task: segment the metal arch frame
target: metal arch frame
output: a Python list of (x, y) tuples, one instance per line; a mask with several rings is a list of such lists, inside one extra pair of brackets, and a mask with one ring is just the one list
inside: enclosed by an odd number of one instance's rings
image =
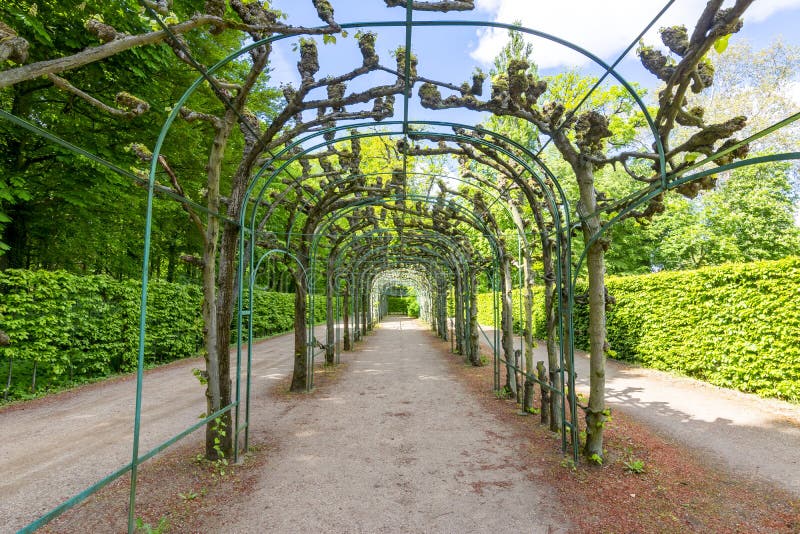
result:
[[(536, 162), (550, 179), (550, 185), (533, 170), (525, 160), (512, 153), (505, 147), (478, 137), (436, 132), (418, 132), (433, 137), (461, 140), (475, 144), (486, 146), (509, 157), (527, 170), (539, 185), (551, 208), (549, 209), (559, 233), (566, 236), (565, 242), (566, 250), (562, 252), (562, 243), (560, 239), (556, 240), (556, 257), (571, 257), (570, 215), (569, 204), (557, 178), (542, 161), (527, 149), (509, 138), (490, 131), (472, 126), (445, 122), (421, 121), (413, 124), (446, 126), (484, 133), (502, 140), (509, 145), (519, 150)], [(577, 403), (575, 397), (575, 374), (570, 372), (565, 384), (564, 376), (565, 362), (569, 369), (574, 369), (574, 336), (572, 319), (574, 285), (570, 275), (571, 263), (558, 261), (555, 265), (556, 287), (563, 288), (564, 281), (569, 281), (566, 287), (567, 303), (561, 298), (556, 299), (558, 308), (559, 354), (559, 373), (561, 384), (561, 391), (568, 389), (570, 397), (570, 419), (569, 426), (573, 436), (577, 435)], [(305, 149), (287, 159), (280, 167), (276, 168), (261, 189), (255, 205), (259, 205), (261, 199), (271, 183), (291, 162), (316, 149), (328, 146), (331, 142), (324, 142)], [(262, 171), (284, 154), (306, 142), (326, 132), (357, 128), (358, 126), (349, 125), (336, 127), (313, 133), (290, 145), (276, 155), (274, 159), (264, 164)], [(345, 141), (349, 139), (393, 135), (400, 135), (400, 133), (382, 131), (352, 134), (338, 140)], [(518, 177), (511, 177), (512, 181), (522, 189), (528, 201), (532, 203), (533, 192), (529, 184)], [(573, 455), (577, 459), (579, 445), (577, 440), (572, 437)], [(567, 442), (566, 431), (562, 430), (562, 448), (566, 450)], [(495, 322), (497, 322), (497, 294), (495, 286)], [(561, 203), (556, 202), (553, 195), (556, 191), (561, 199)], [(500, 370), (495, 370), (495, 387), (497, 387), (497, 374)], [(495, 338), (495, 347), (500, 343)], [(255, 220), (255, 209), (251, 220)], [(538, 382), (538, 377), (532, 377), (534, 381)], [(566, 224), (561, 223), (562, 216)], [(567, 273), (562, 273), (562, 269), (566, 269)], [(258, 173), (253, 182), (257, 181)], [(556, 188), (553, 192), (550, 187)]]
[[(383, 255), (376, 260), (385, 260), (386, 256), (382, 254), (391, 248), (385, 246), (385, 250), (375, 249), (368, 252), (362, 257), (357, 260), (357, 265), (366, 264), (371, 266), (370, 270), (365, 268), (358, 271), (354, 276), (354, 284), (357, 293), (361, 293), (362, 301), (367, 300), (369, 296), (367, 290), (375, 274), (372, 273), (372, 269), (393, 266), (387, 261), (372, 261), (375, 256)], [(402, 253), (395, 256), (404, 264), (421, 264), (430, 265), (432, 269), (436, 264), (432, 261), (422, 261), (416, 257)], [(364, 330), (361, 334), (366, 334), (366, 330), (371, 328), (371, 321), (363, 319), (368, 310), (364, 305), (359, 309), (362, 313), (362, 326)], [(431, 256), (437, 255), (433, 249), (424, 248), (420, 246), (419, 250)], [(439, 270), (432, 271), (437, 274), (442, 274)]]
[[(265, 259), (273, 255), (282, 254), (292, 259), (302, 271), (308, 283), (309, 274), (298, 258), (288, 250), (280, 249), (271, 249), (261, 254), (255, 266), (248, 274), (248, 312), (242, 315), (248, 317), (247, 340), (248, 347), (246, 364), (245, 411), (245, 424), (240, 425), (239, 409), (241, 402), (240, 392), (241, 372), (241, 344), (237, 342), (237, 375), (235, 389), (234, 438), (235, 447), (234, 454), (234, 463), (238, 462), (238, 437), (241, 431), (244, 430), (244, 442), (249, 443), (249, 425), (252, 357), (253, 329), (253, 318), (252, 314), (254, 297), (253, 292), (256, 286), (256, 279), (260, 266)], [(237, 322), (237, 338), (241, 340), (242, 332), (241, 316)]]
[[(364, 324), (363, 316), (367, 311), (366, 305), (369, 295), (369, 289), (376, 276), (386, 271), (377, 271), (381, 269), (395, 270), (400, 269), (412, 269), (412, 266), (427, 266), (431, 271), (433, 277), (435, 273), (435, 278), (442, 279), (443, 272), (432, 258), (420, 259), (404, 254), (392, 254), (392, 261), (384, 255), (379, 258), (376, 254), (383, 254), (387, 251), (379, 251), (372, 254), (359, 263), (364, 264), (364, 268), (359, 273), (354, 275), (353, 282), (361, 294), (362, 306), (358, 307), (362, 316), (361, 325), (358, 330), (363, 330)], [(428, 307), (424, 309), (425, 315), (430, 316), (434, 290), (432, 282), (428, 291)], [(422, 251), (431, 249), (419, 249)], [(362, 331), (362, 335), (367, 333)]]
[[(420, 132), (418, 133), (449, 139), (463, 140), (475, 144), (483, 145), (506, 155), (527, 170), (539, 185), (551, 208), (550, 212), (555, 219), (554, 224), (566, 238), (566, 256), (570, 257), (570, 213), (566, 196), (557, 178), (541, 160), (529, 150), (510, 139), (494, 132), (473, 126), (446, 122), (420, 121), (411, 124), (447, 126), (481, 133), (492, 136), (519, 150), (536, 162), (550, 180), (549, 185), (527, 163), (504, 147), (479, 138), (457, 134), (434, 132)], [(573, 284), (568, 284), (566, 292), (568, 296), (566, 305), (561, 299), (557, 299), (560, 343), (559, 349), (560, 368), (563, 370), (566, 359), (570, 369), (574, 368), (572, 346), (574, 337), (571, 317), (573, 304)], [(340, 126), (313, 133), (289, 145), (264, 164), (254, 178), (253, 185), (258, 181), (258, 177), (271, 163), (304, 143), (328, 132), (357, 128), (363, 124)], [(326, 147), (331, 143), (327, 141), (305, 149), (285, 160), (281, 166), (277, 168), (263, 185), (259, 193), (255, 205), (259, 204), (268, 187), (277, 176), (282, 171), (293, 161), (317, 148)], [(569, 273), (571, 265), (568, 261), (565, 266), (557, 261), (556, 266), (557, 287), (562, 287), (564, 280), (571, 280)], [(379, 132), (359, 133), (339, 139), (343, 141), (353, 138), (394, 135), (401, 135), (401, 132)], [(532, 202), (533, 193), (528, 183), (516, 177), (511, 179), (522, 189), (528, 201)], [(570, 396), (574, 395), (574, 376), (571, 372), (568, 380)], [(556, 240), (557, 256), (562, 256), (562, 240)], [(573, 422), (577, 420), (576, 404), (573, 400), (571, 406)], [(557, 203), (553, 197), (550, 187), (554, 187), (562, 203)], [(573, 456), (578, 454), (577, 441), (573, 440)], [(566, 339), (563, 325), (565, 318), (568, 322)], [(566, 448), (566, 438), (562, 435), (562, 446)], [(566, 277), (562, 276), (562, 268), (567, 268)], [(566, 224), (562, 225), (560, 217), (564, 218)], [(395, 121), (383, 124), (401, 124)], [(251, 221), (255, 218), (254, 209)], [(567, 347), (565, 355), (565, 338)], [(563, 215), (559, 208), (563, 208)]]
[[(474, 181), (481, 185), (475, 185), (472, 180), (457, 176), (444, 174), (413, 172), (407, 172), (406, 175), (421, 176), (431, 177), (431, 179), (440, 178), (444, 178), (457, 181), (485, 192), (488, 192), (480, 186), (486, 187), (494, 191), (501, 192), (500, 188), (495, 186), (483, 178), (479, 177)], [(390, 175), (393, 171), (351, 174), (346, 177), (328, 184), (328, 187), (335, 187), (349, 182), (353, 180), (378, 176)], [(527, 248), (529, 246), (528, 235), (523, 228), (514, 223), (518, 236)], [(288, 186), (279, 196), (284, 198), (276, 198), (271, 208), (275, 206), (285, 198), (285, 194), (289, 188)], [(427, 194), (424, 204), (435, 204), (438, 199), (432, 198)], [(500, 203), (499, 205), (512, 220), (510, 211), (504, 203)], [(321, 194), (323, 190), (319, 190), (309, 194), (310, 198), (314, 198)], [(492, 202), (490, 206), (498, 203), (502, 198), (498, 196), (493, 198)], [(287, 234), (287, 246), (294, 231), (290, 230)], [(457, 198), (469, 200), (461, 195), (453, 195)], [(291, 227), (293, 227), (296, 219), (293, 214)], [(294, 183), (301, 183), (297, 181)]]
[[(374, 273), (373, 271), (379, 269), (386, 268), (395, 269), (394, 264), (385, 255), (372, 261), (374, 256), (384, 253), (384, 250), (375, 250), (367, 253), (363, 259), (359, 258), (358, 264), (369, 264), (369, 268), (365, 268), (359, 271), (360, 284), (366, 296), (371, 296), (369, 291), (374, 285), (375, 277), (380, 276), (380, 272)], [(428, 265), (432, 270), (432, 275), (440, 285), (448, 279), (443, 269), (434, 269), (438, 264), (432, 260), (423, 260), (417, 257), (407, 255), (406, 253), (393, 254), (393, 258), (403, 264), (420, 265)], [(421, 244), (416, 247), (420, 252), (434, 257), (438, 256), (433, 249), (423, 247)], [(452, 275), (453, 270), (448, 269)], [(441, 255), (439, 259), (444, 259)], [(435, 293), (432, 289), (430, 293)]]
[[(39, 528), (68, 509), (82, 501), (108, 483), (127, 472), (131, 472), (131, 494), (128, 528), (132, 530), (137, 472), (137, 466), (173, 443), (204, 425), (203, 421), (189, 428), (140, 457), (138, 453), (141, 404), (141, 392), (148, 278), (153, 197), (156, 192), (175, 198), (174, 194), (155, 184), (155, 165), (166, 134), (175, 118), (180, 107), (205, 78), (201, 76), (183, 95), (165, 123), (157, 141), (147, 186), (147, 207), (145, 227), (145, 242), (143, 260), (139, 346), (132, 455), (131, 462), (57, 507), (24, 528), (25, 532)], [(513, 30), (544, 38), (575, 50), (607, 69), (603, 77), (611, 75), (625, 87), (637, 101), (641, 103), (626, 81), (615, 72), (613, 67), (620, 61), (627, 51), (612, 65), (607, 65), (594, 55), (567, 41), (537, 30), (504, 24), (481, 21), (413, 21), (413, 9), (408, 1), (405, 21), (393, 22), (349, 23), (340, 25), (345, 29), (358, 28), (406, 27), (406, 83), (410, 77), (411, 31), (413, 27), (442, 27), (457, 26), (490, 27)], [(7, 112), (0, 110), (0, 118), (10, 121), (25, 129), (86, 157), (125, 177), (137, 182), (137, 178), (110, 162)], [(683, 178), (681, 184), (706, 175), (762, 162), (800, 159), (800, 153), (795, 152), (764, 159), (755, 158), (709, 171), (705, 171)], [(628, 207), (628, 211), (678, 184), (666, 184), (664, 157), (659, 137), (654, 135), (656, 142), (659, 146), (662, 172), (662, 183), (660, 187), (645, 194), (636, 204)], [(234, 59), (260, 45), (291, 37), (290, 35), (278, 35), (253, 43), (230, 55), (211, 68), (208, 75)], [(405, 90), (404, 129), (408, 129), (408, 100), (410, 96), (410, 86), (407, 82)], [(210, 216), (226, 219), (224, 215), (208, 211), (204, 206), (198, 205), (194, 207)], [(595, 240), (620, 218), (619, 214), (602, 227)], [(648, 26), (652, 25), (673, 4), (670, 0)], [(647, 110), (643, 108), (643, 112), (652, 130), (653, 124)], [(242, 225), (241, 231), (243, 235), (249, 230)], [(188, 199), (178, 198), (183, 202), (192, 202)], [(231, 409), (228, 405), (220, 413)], [(569, 285), (573, 286), (573, 280), (569, 280)], [(239, 313), (241, 309), (241, 297), (239, 303)]]
[[(415, 228), (416, 233), (409, 235), (418, 237), (423, 229), (426, 234), (428, 239), (440, 240), (439, 245), (443, 247), (447, 253), (454, 254), (454, 257), (448, 260), (455, 266), (454, 274), (459, 276), (464, 277), (464, 271), (469, 268), (465, 250), (461, 252), (461, 244), (457, 241), (448, 239), (443, 235), (437, 232), (427, 229)], [(337, 256), (334, 261), (334, 276), (342, 276), (339, 274), (343, 269), (342, 264), (346, 259), (346, 253), (352, 253), (352, 249), (343, 249), (336, 250)], [(373, 230), (366, 234), (354, 234), (349, 237), (349, 245), (359, 239), (370, 239), (372, 234), (376, 234), (386, 235), (382, 230)], [(456, 250), (451, 249), (445, 245), (450, 244), (455, 245)], [(393, 245), (386, 245), (387, 251), (390, 246), (394, 248), (399, 245)], [(352, 267), (349, 271), (352, 279), (353, 268)], [(350, 286), (356, 286), (353, 280)]]
[[(380, 291), (382, 297), (387, 295), (383, 292), (387, 287), (396, 286), (401, 284), (412, 287), (418, 295), (418, 305), (419, 303), (419, 293), (423, 290), (423, 286), (429, 281), (423, 272), (418, 271), (408, 268), (404, 269), (398, 268), (378, 273), (373, 281), (373, 291)], [(424, 288), (426, 290), (430, 288)]]
[[(408, 238), (423, 239), (432, 242), (443, 248), (446, 253), (453, 255), (448, 260), (454, 268), (453, 273), (459, 276), (463, 279), (469, 269), (469, 260), (466, 252), (463, 248), (461, 243), (433, 230), (415, 227), (414, 233), (408, 234)], [(353, 235), (350, 239), (351, 243), (358, 239), (368, 239), (372, 236), (368, 234)], [(346, 252), (343, 248), (341, 253), (336, 259), (336, 263), (344, 262)], [(388, 244), (393, 248), (402, 244)], [(370, 233), (377, 233), (381, 230), (374, 230)], [(341, 265), (337, 265), (336, 269), (341, 269)]]
[(373, 281), (373, 291), (380, 291), (383, 297), (386, 295), (382, 292), (387, 288), (393, 286), (402, 285), (411, 286), (416, 293), (429, 290), (432, 288), (422, 286), (426, 285), (429, 281), (424, 272), (408, 268), (394, 268), (390, 270), (381, 272), (376, 275)]
[[(388, 245), (374, 249), (371, 249), (360, 259), (369, 257), (374, 253), (378, 253), (382, 252), (386, 250), (390, 250), (395, 247)], [(351, 286), (356, 295), (358, 294), (358, 288), (360, 288), (360, 284), (357, 284), (354, 279), (351, 282)], [(334, 274), (341, 270), (341, 266), (337, 266), (334, 270)], [(350, 242), (354, 241), (357, 237), (362, 237), (360, 236), (355, 236), (349, 240)], [(344, 252), (337, 260), (343, 260), (344, 256)], [(448, 260), (445, 256), (439, 256), (444, 260)], [(312, 371), (313, 367), (309, 365), (308, 369)], [(355, 271), (352, 268), (351, 273)], [(313, 376), (311, 382), (313, 385)]]
[[(415, 195), (403, 195), (405, 196), (377, 197), (369, 197), (360, 199), (360, 201), (352, 203), (345, 208), (340, 208), (341, 214), (323, 220), (315, 229), (312, 245), (310, 249), (311, 256), (310, 261), (310, 269), (312, 273), (316, 273), (316, 267), (317, 249), (319, 242), (319, 236), (324, 234), (327, 227), (334, 223), (337, 219), (342, 217), (349, 208), (355, 209), (361, 207), (367, 206), (384, 205), (390, 201), (396, 202), (399, 199), (406, 200), (411, 199), (412, 201), (421, 200), (423, 197)], [(473, 224), (484, 236), (489, 242), (493, 252), (493, 256), (496, 263), (500, 253), (500, 243), (496, 241), (493, 235), (477, 216), (470, 210), (463, 206), (456, 204), (457, 208), (463, 215), (472, 216)], [(315, 287), (309, 287), (310, 294), (314, 295)], [(316, 284), (312, 276), (311, 285)], [(313, 314), (313, 297), (311, 303)]]
[[(335, 217), (327, 222), (327, 224), (333, 224), (336, 218), (339, 218), (345, 215), (341, 213)], [(356, 234), (351, 238), (351, 242), (357, 238), (363, 238), (363, 234)], [(434, 234), (441, 237), (441, 234), (437, 233)], [(350, 209), (357, 209), (357, 207), (353, 207)], [(381, 203), (380, 201), (376, 201), (377, 203)], [(460, 246), (457, 242), (456, 245)], [(452, 242), (448, 240), (447, 242)], [(372, 232), (369, 234), (372, 235)], [(462, 260), (463, 262), (463, 258), (462, 256)], [(377, 230), (376, 233), (378, 232)]]
[[(400, 274), (401, 270), (397, 268), (389, 268), (389, 270), (384, 270), (379, 272), (372, 276), (369, 287), (369, 291), (371, 306), (373, 313), (380, 321), (388, 312), (387, 298), (388, 296), (386, 292), (388, 288), (400, 285), (411, 285), (417, 295), (417, 304), (420, 305), (420, 312), (423, 308), (423, 304), (419, 304), (422, 299), (425, 306), (430, 302), (432, 303), (433, 299), (426, 299), (429, 295), (419, 293), (424, 290), (416, 286), (422, 282), (417, 277), (413, 277), (411, 272), (406, 272), (402, 275)], [(442, 285), (442, 281), (447, 281), (441, 276), (435, 276), (438, 286)], [(438, 306), (442, 307), (442, 294), (437, 297)], [(436, 292), (431, 288), (428, 294), (432, 295)], [(418, 270), (412, 273), (419, 274)], [(380, 268), (380, 263), (375, 266)], [(412, 271), (410, 267), (406, 271)]]
[[(313, 275), (316, 271), (316, 250), (318, 242), (316, 239), (312, 247), (312, 253), (310, 267), (311, 276), (309, 277), (308, 292), (310, 298), (309, 315), (314, 318), (315, 302), (314, 298), (316, 290), (315, 280)], [(307, 373), (306, 382), (307, 389), (313, 387), (313, 371), (314, 351), (312, 343), (307, 343), (306, 360)], [(385, 197), (379, 199), (375, 197), (370, 201), (353, 202), (351, 205), (355, 207), (360, 207), (374, 203), (384, 203), (387, 201)], [(313, 340), (313, 324), (308, 325), (307, 341)], [(241, 344), (241, 337), (237, 335), (237, 353)], [(320, 233), (320, 224), (318, 224), (314, 234), (317, 237)], [(248, 325), (248, 338), (251, 337), (252, 323)], [(335, 218), (322, 223), (322, 226), (326, 226), (332, 223)], [(248, 361), (251, 357), (252, 348), (248, 346)], [(240, 315), (237, 321), (237, 331), (242, 320)], [(249, 309), (243, 311), (242, 315), (246, 315), (252, 311)], [(251, 260), (254, 252), (254, 248), (250, 246)], [(238, 447), (238, 433), (235, 439)], [(248, 292), (252, 293), (252, 288), (248, 288)], [(476, 216), (475, 220), (480, 221)], [(237, 421), (237, 428), (240, 426)], [(244, 446), (247, 447), (247, 441)]]
[[(393, 171), (380, 172), (349, 174), (344, 178), (329, 183), (327, 187), (335, 187), (356, 180), (377, 176), (391, 175)], [(458, 176), (431, 173), (409, 172), (405, 175), (420, 176), (425, 176), (433, 178), (444, 178), (451, 179), (481, 190), (485, 191), (471, 181)], [(491, 184), (485, 180), (480, 179), (476, 181), (482, 185), (490, 188), (494, 191), (500, 191), (500, 188), (492, 188)], [(435, 204), (437, 199), (426, 195), (425, 200), (422, 204)], [(314, 199), (324, 191), (320, 189), (312, 193), (307, 193), (309, 199)], [(291, 221), (291, 227), (293, 227), (299, 213), (295, 212), (292, 216)], [(510, 216), (510, 211), (505, 204), (500, 204), (504, 211)], [(291, 229), (287, 234), (287, 244), (294, 232)], [(462, 195), (457, 194), (452, 197), (469, 200)], [(501, 200), (500, 196), (492, 197), (495, 202)], [(276, 199), (274, 206), (283, 199)], [(289, 188), (282, 192), (282, 196)], [(300, 183), (300, 180), (294, 183)], [(403, 198), (408, 199), (408, 197)]]

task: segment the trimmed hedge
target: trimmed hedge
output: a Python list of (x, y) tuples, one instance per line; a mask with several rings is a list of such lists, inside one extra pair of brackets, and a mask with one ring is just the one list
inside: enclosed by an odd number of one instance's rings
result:
[[(253, 308), (253, 337), (264, 337), (292, 330), (294, 323), (294, 305), (295, 295), (291, 293), (281, 293), (262, 291), (256, 291), (254, 295)], [(314, 300), (314, 319), (315, 325), (326, 320), (326, 306), (325, 297), (317, 295)]]
[[(611, 357), (697, 378), (716, 385), (800, 403), (800, 258), (792, 257), (781, 260), (717, 266), (691, 271), (663, 272), (638, 276), (608, 277), (606, 286), (617, 303), (609, 309), (607, 325)], [(576, 305), (574, 318), (577, 347), (588, 350), (588, 304)], [(541, 338), (544, 331), (543, 292), (537, 287), (534, 319), (536, 335)], [(479, 295), (479, 319), (482, 324), (492, 324), (492, 301), (489, 293)], [(518, 325), (518, 292), (515, 290), (514, 325)], [(580, 294), (585, 288), (578, 287), (575, 293)]]
[(388, 296), (387, 299), (388, 314), (399, 314), (408, 315), (414, 317), (419, 317), (419, 306), (416, 297), (408, 296), (403, 297), (399, 296)]
[[(535, 286), (533, 293), (533, 313), (534, 335), (539, 339), (544, 339), (546, 331), (544, 311), (544, 288), (540, 286)], [(478, 324), (490, 326), (494, 324), (494, 307), (492, 293), (480, 293), (478, 296)], [(521, 290), (515, 289), (512, 293), (513, 310), (512, 308), (514, 331), (521, 334), (524, 314), (524, 300), (519, 299), (524, 298)], [(498, 324), (498, 329), (500, 326), (500, 310), (501, 304), (498, 294), (497, 310)]]
[[(10, 364), (12, 379), (8, 394), (11, 399), (29, 396), (35, 366), (38, 390), (47, 390), (135, 369), (137, 361), (140, 281), (119, 281), (103, 275), (79, 276), (62, 271), (0, 270), (0, 329), (9, 335), (11, 342), (8, 347), (0, 347), (0, 390), (5, 391)], [(197, 286), (170, 283), (154, 280), (149, 284), (145, 363), (154, 365), (196, 355), (202, 347), (201, 289)], [(261, 337), (289, 330), (293, 327), (294, 294), (257, 292), (254, 298), (254, 336)], [(323, 296), (316, 301), (315, 318), (318, 323), (326, 318)]]
[(608, 339), (613, 351), (612, 356), (659, 369), (674, 371), (725, 387), (798, 402), (800, 398), (800, 257), (781, 260), (709, 267), (694, 271), (668, 272), (637, 276), (610, 278), (608, 283), (609, 292), (618, 300), (608, 316)]

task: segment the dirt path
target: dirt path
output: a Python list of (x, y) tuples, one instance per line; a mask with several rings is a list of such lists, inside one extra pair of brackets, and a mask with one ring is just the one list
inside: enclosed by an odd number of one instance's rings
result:
[(229, 511), (225, 524), (207, 525), (208, 532), (502, 532), (561, 532), (569, 528), (549, 505), (555, 497), (552, 489), (538, 481), (537, 470), (523, 462), (510, 446), (513, 429), (486, 412), (453, 375), (442, 353), (432, 345), (432, 336), (416, 321), (390, 317), (353, 353), (349, 353), (340, 380), (311, 398), (278, 400), (262, 398), (254, 410), (253, 426), (279, 440), (250, 496)]
[[(136, 380), (132, 377), (98, 383), (30, 402), (17, 404), (0, 411), (0, 533), (14, 532), (109, 474), (130, 462)], [(181, 361), (146, 372), (143, 384), (143, 403), (139, 454), (144, 453), (193, 424), (206, 409), (203, 390), (191, 372), (192, 368), (204, 366), (202, 360), (196, 358)], [(292, 335), (283, 335), (259, 343), (255, 346), (253, 361), (253, 387), (263, 389), (268, 382), (279, 379), (291, 371)], [(325, 329), (318, 329), (318, 338)]]
[[(651, 428), (661, 436), (681, 446), (689, 447), (704, 454), (712, 464), (740, 474), (769, 481), (800, 497), (800, 406), (714, 386), (697, 380), (608, 360), (606, 371), (607, 402), (613, 409), (625, 412)], [(575, 365), (578, 378), (578, 390), (588, 394), (589, 361), (586, 352), (576, 351)], [(540, 343), (533, 360), (547, 360), (544, 346)]]

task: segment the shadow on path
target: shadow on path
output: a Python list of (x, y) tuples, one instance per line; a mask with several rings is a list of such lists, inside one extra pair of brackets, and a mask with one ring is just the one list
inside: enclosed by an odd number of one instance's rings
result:
[[(657, 434), (675, 443), (698, 451), (709, 462), (742, 475), (764, 479), (800, 497), (800, 406), (772, 399), (766, 399), (660, 371), (638, 367), (607, 359), (606, 374), (606, 395), (608, 404), (647, 425)], [(588, 394), (589, 376), (588, 355), (582, 351), (576, 351), (575, 362), (579, 392)], [(547, 359), (544, 346), (542, 342), (535, 350), (534, 361)]]
[[(554, 490), (540, 482), (537, 469), (525, 464), (515, 450), (514, 430), (484, 411), (476, 400), (453, 375), (445, 355), (432, 342), (434, 338), (419, 321), (391, 316), (351, 352), (343, 354), (344, 368), (338, 381), (307, 396), (290, 396), (277, 401), (260, 394), (252, 424), (262, 432), (261, 438), (277, 437), (278, 443), (250, 496), (227, 515), (240, 520), (223, 528), (227, 532), (502, 532), (568, 532), (552, 505), (558, 501)], [(278, 417), (276, 402), (296, 406)]]

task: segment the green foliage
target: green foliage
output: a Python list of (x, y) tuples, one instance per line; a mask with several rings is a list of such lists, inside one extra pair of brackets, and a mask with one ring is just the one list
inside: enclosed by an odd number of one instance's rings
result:
[(494, 390), (494, 394), (496, 398), (502, 400), (507, 399), (511, 397), (512, 393), (510, 390), (505, 387), (502, 388), (497, 390)]
[(162, 534), (169, 531), (170, 526), (168, 518), (164, 516), (160, 518), (155, 527), (148, 523), (145, 523), (143, 519), (138, 517), (136, 519), (136, 532), (142, 534)]
[[(545, 319), (543, 306), (544, 300), (544, 289), (538, 285), (533, 292), (533, 312), (534, 336), (538, 339), (544, 338), (546, 330), (545, 325)], [(494, 323), (494, 316), (493, 293), (480, 293), (478, 296), (478, 324), (492, 326)], [(512, 305), (514, 331), (521, 334), (524, 320), (524, 294), (518, 289), (512, 291)], [(497, 308), (499, 322), (500, 302), (498, 299)], [(498, 328), (501, 326), (498, 321)]]
[(412, 317), (417, 318), (420, 316), (420, 308), (418, 300), (414, 297), (413, 300), (408, 303), (407, 310), (407, 314)]
[(178, 496), (185, 502), (188, 502), (197, 499), (199, 496), (199, 494), (192, 490), (188, 490), (190, 491), (179, 493), (178, 492)]
[[(681, 271), (607, 278), (607, 288), (617, 303), (609, 308), (607, 324), (611, 357), (690, 376), (720, 386), (800, 403), (800, 298), (800, 258), (791, 257), (781, 260), (708, 267), (693, 271)], [(588, 304), (579, 301), (574, 310), (575, 342), (577, 348), (588, 349)], [(540, 340), (544, 333), (543, 292), (537, 287), (534, 310), (534, 333)], [(492, 325), (492, 302), (490, 293), (479, 294), (479, 323)], [(518, 324), (518, 292), (514, 291), (515, 324)], [(576, 296), (586, 288), (577, 287)]]
[(642, 460), (634, 458), (631, 458), (630, 461), (625, 461), (624, 465), (627, 471), (634, 474), (642, 474), (645, 469), (645, 462)]
[(561, 467), (563, 467), (574, 471), (578, 469), (573, 458), (565, 456), (560, 463)]
[[(291, 330), (294, 324), (294, 301), (295, 297), (293, 293), (279, 293), (263, 291), (255, 291), (253, 303), (253, 337), (264, 337)], [(314, 323), (317, 324), (324, 321), (326, 317), (326, 306), (324, 296), (315, 296), (314, 301)]]
[[(140, 283), (136, 281), (118, 281), (104, 275), (82, 277), (62, 271), (34, 271), (10, 269), (0, 272), (0, 328), (11, 337), (11, 345), (0, 349), (0, 360), (4, 387), (10, 362), (12, 366), (12, 382), (8, 394), (10, 399), (24, 398), (36, 392), (32, 390), (32, 376), (35, 365), (38, 391), (47, 391), (135, 369), (137, 361)], [(202, 346), (201, 291), (199, 287), (153, 280), (149, 286), (145, 357), (145, 365), (155, 365), (196, 355)], [(257, 292), (254, 301), (254, 334), (259, 337), (289, 330), (293, 327), (294, 294)], [(316, 297), (315, 322), (321, 322), (325, 316), (324, 297)]]
[(642, 276), (612, 278), (608, 280), (609, 292), (618, 300), (608, 316), (608, 339), (616, 358), (637, 362), (653, 368), (676, 371), (720, 386), (800, 402), (800, 301), (796, 298), (800, 287), (800, 258), (793, 257), (782, 260), (720, 266), (682, 272), (666, 272)]
[(599, 454), (595, 453), (593, 453), (588, 459), (590, 463), (596, 465), (601, 466), (603, 463), (603, 459)]
[(653, 262), (667, 269), (694, 268), (734, 261), (740, 262), (777, 259), (800, 252), (800, 232), (794, 223), (794, 204), (796, 197), (789, 180), (790, 168), (784, 162), (738, 169), (718, 184), (717, 188), (691, 200), (672, 195), (666, 197), (668, 211), (654, 219), (647, 231), (653, 237)]
[(394, 313), (408, 315), (414, 317), (419, 317), (419, 305), (415, 296), (408, 296), (404, 297), (396, 296), (387, 296), (388, 311), (389, 315)]

